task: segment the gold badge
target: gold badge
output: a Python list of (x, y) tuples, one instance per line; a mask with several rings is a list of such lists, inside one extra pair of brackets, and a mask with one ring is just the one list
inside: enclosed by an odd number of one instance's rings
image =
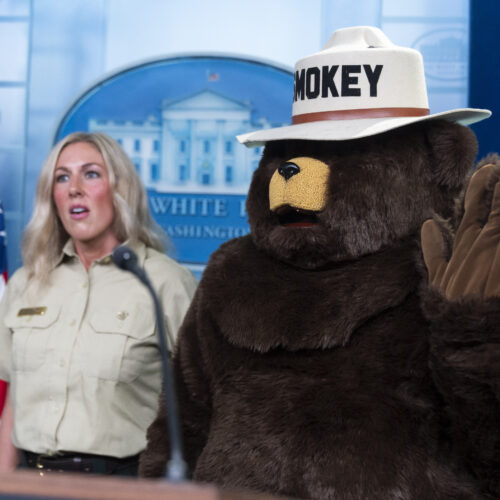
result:
[(17, 315), (18, 317), (40, 315), (38, 316), (44, 315), (47, 309), (47, 307), (43, 306), (41, 307), (40, 307), (23, 308), (19, 310)]

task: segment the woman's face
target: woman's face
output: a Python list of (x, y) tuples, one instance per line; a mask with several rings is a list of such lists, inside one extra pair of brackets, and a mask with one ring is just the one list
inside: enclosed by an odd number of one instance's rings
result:
[(60, 154), (55, 166), (53, 185), (53, 195), (58, 215), (65, 229), (72, 239), (77, 251), (86, 248), (107, 254), (119, 243), (112, 230), (112, 226), (114, 218), (114, 210), (108, 172), (102, 154), (92, 145), (85, 142), (78, 142), (66, 146)]

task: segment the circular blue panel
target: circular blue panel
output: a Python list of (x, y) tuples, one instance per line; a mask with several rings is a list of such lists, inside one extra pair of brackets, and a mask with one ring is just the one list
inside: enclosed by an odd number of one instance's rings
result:
[(246, 194), (251, 177), (260, 160), (261, 148), (248, 149), (237, 142), (234, 136), (259, 129), (287, 125), (290, 121), (293, 92), (293, 72), (264, 62), (227, 56), (174, 56), (137, 65), (107, 77), (80, 96), (64, 116), (57, 130), (54, 142), (74, 131), (103, 131), (118, 140), (134, 163), (147, 190), (152, 214), (169, 236), (176, 250), (175, 257), (199, 274), (210, 255), (223, 241), (248, 233), (245, 209)]

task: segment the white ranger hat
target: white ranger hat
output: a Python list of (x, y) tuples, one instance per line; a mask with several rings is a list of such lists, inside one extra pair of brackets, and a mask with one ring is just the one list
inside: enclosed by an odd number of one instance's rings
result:
[(321, 51), (299, 60), (295, 67), (292, 125), (256, 131), (238, 136), (239, 141), (249, 147), (262, 145), (269, 141), (288, 139), (319, 140), (345, 140), (371, 136), (413, 123), (438, 118), (466, 125), (488, 118), (491, 114), (490, 110), (465, 108), (430, 114), (425, 81), (422, 56), (418, 51), (393, 44), (381, 30), (375, 27), (363, 26), (340, 29), (334, 33)]

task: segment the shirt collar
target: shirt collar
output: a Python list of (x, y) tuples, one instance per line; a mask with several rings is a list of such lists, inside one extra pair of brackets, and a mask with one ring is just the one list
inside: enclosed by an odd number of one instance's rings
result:
[[(122, 244), (128, 246), (136, 253), (138, 260), (138, 264), (143, 267), (146, 257), (146, 246), (143, 242), (138, 240), (128, 239)], [(69, 238), (63, 247), (59, 258), (56, 264), (56, 266), (62, 263), (65, 257), (72, 258), (78, 258), (73, 242), (71, 238)], [(102, 264), (106, 265), (111, 263), (111, 254), (108, 254), (95, 261), (98, 264)]]

